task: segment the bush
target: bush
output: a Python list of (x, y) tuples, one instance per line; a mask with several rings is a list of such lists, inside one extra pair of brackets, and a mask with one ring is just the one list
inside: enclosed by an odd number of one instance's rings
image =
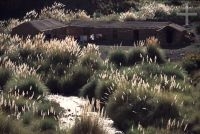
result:
[(153, 113), (152, 120), (151, 119), (152, 123), (159, 126), (166, 125), (168, 124), (162, 124), (164, 119), (165, 123), (166, 122), (170, 119), (177, 119), (181, 116), (179, 116), (179, 111), (176, 105), (174, 104), (172, 104), (172, 102), (166, 99), (161, 99), (156, 105), (155, 109)]
[[(60, 115), (61, 112), (62, 114), (63, 110), (59, 105), (60, 104), (58, 104), (54, 102), (46, 101), (46, 100), (38, 104), (38, 116), (41, 116), (41, 112), (46, 114), (46, 116), (51, 117), (56, 117)], [(53, 110), (54, 111), (51, 110), (52, 108)]]
[(57, 123), (56, 122), (54, 119), (46, 118), (40, 122), (40, 130), (43, 131), (52, 130), (56, 130)]
[(107, 102), (109, 97), (111, 96), (114, 91), (114, 86), (113, 88), (114, 83), (110, 80), (106, 80), (108, 81), (100, 81), (98, 82), (95, 90), (95, 94), (96, 98), (102, 102), (106, 103)]
[(197, 54), (189, 54), (185, 56), (182, 64), (183, 68), (185, 68), (186, 72), (187, 70), (188, 72), (189, 73), (199, 68), (200, 66), (200, 56)]
[(117, 67), (126, 66), (127, 62), (127, 57), (125, 52), (121, 50), (117, 50), (113, 52), (112, 52), (109, 57), (109, 61), (117, 66)]
[(1, 113), (0, 118), (0, 133), (3, 134), (25, 134), (29, 133), (30, 134), (34, 134), (32, 133), (29, 131), (28, 131), (25, 129), (17, 122), (11, 118), (9, 118), (5, 115), (2, 115)]
[(26, 77), (28, 78), (13, 78), (7, 83), (5, 88), (8, 93), (9, 91), (16, 92), (14, 91), (19, 90), (19, 92), (21, 95), (24, 91), (25, 97), (31, 97), (33, 95), (34, 98), (36, 98), (40, 95), (46, 94), (48, 92), (48, 88), (39, 80), (38, 79), (38, 78), (31, 76)]
[(177, 79), (184, 80), (186, 77), (186, 71), (184, 71), (181, 67), (177, 67), (177, 66), (173, 64), (168, 63), (160, 67), (161, 69), (161, 73), (162, 73), (170, 77), (173, 76), (177, 77), (175, 78)]
[(101, 59), (96, 55), (92, 55), (90, 54), (85, 56), (80, 60), (82, 61), (80, 61), (82, 66), (96, 70), (97, 70), (101, 69), (102, 65), (103, 64)]
[(25, 112), (22, 117), (23, 121), (24, 124), (29, 125), (31, 122), (33, 118), (33, 113), (31, 112)]
[(46, 84), (52, 94), (57, 94), (61, 92), (61, 85), (60, 78), (56, 76), (51, 75), (47, 77)]
[(67, 65), (68, 65), (74, 61), (75, 59), (76, 61), (76, 58), (72, 56), (67, 52), (66, 53), (58, 52), (53, 52), (55, 53), (51, 53), (50, 57), (49, 55), (49, 60), (52, 65), (62, 64)]
[(157, 46), (152, 45), (148, 45), (147, 48), (147, 52), (148, 58), (149, 58), (153, 59), (151, 60), (154, 61), (159, 64), (162, 64), (166, 62), (165, 56), (161, 49)]
[(91, 99), (95, 97), (95, 93), (93, 92), (95, 92), (98, 81), (99, 80), (93, 80), (89, 82), (81, 88), (79, 92), (79, 96), (81, 96), (87, 98), (87, 97), (91, 100), (93, 100)]
[(199, 36), (200, 33), (200, 26), (199, 24), (196, 28), (196, 31)]
[(136, 126), (139, 124), (143, 126), (144, 127), (150, 126), (154, 126), (165, 127), (169, 119), (177, 119), (180, 117), (179, 114), (179, 110), (177, 106), (172, 104), (174, 100), (170, 97), (158, 94), (153, 93), (150, 89), (145, 91), (141, 91), (143, 90), (139, 88), (137, 89), (133, 89), (127, 90), (121, 89), (116, 90), (111, 97), (110, 97), (106, 106), (106, 112), (108, 115), (114, 122), (118, 128), (124, 131), (127, 131), (132, 126)]
[(4, 86), (11, 77), (11, 72), (7, 69), (0, 67), (0, 90), (2, 90)]
[[(147, 125), (149, 122), (149, 117), (153, 108), (152, 105), (149, 100), (151, 98), (148, 94), (144, 94), (141, 96), (133, 91), (136, 89), (132, 89), (131, 92), (132, 90), (131, 94), (128, 90), (123, 90), (119, 91), (118, 90), (110, 97), (106, 106), (106, 111), (108, 115), (114, 122), (118, 128), (124, 131), (127, 131), (131, 126), (136, 125), (139, 123), (140, 123), (143, 125)], [(146, 95), (148, 97), (144, 100), (140, 100), (137, 96), (139, 96), (142, 98), (144, 97), (141, 97)], [(145, 108), (149, 110), (142, 109)]]
[(88, 68), (83, 67), (79, 66), (75, 66), (71, 71), (71, 73), (66, 76), (63, 77), (61, 81), (62, 90), (61, 92), (65, 95), (67, 96), (72, 95), (78, 95), (79, 89), (86, 84), (91, 75), (90, 69), (89, 71)]
[(127, 62), (129, 66), (135, 65), (137, 63), (143, 62), (142, 61), (145, 57), (145, 52), (140, 48), (136, 48), (132, 49), (132, 50), (128, 52), (127, 59), (128, 61)]
[(80, 119), (76, 119), (75, 121), (75, 125), (73, 126), (71, 130), (71, 134), (107, 134), (106, 130), (102, 127), (101, 123), (102, 123), (100, 119), (99, 118), (99, 117), (88, 116), (87, 114), (82, 114), (84, 115), (81, 115)]

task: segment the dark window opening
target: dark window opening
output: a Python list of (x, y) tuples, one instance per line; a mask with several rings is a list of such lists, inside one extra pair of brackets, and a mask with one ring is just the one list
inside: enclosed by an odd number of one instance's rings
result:
[(138, 41), (139, 39), (139, 30), (134, 30), (133, 33), (133, 39), (134, 41)]
[(168, 29), (167, 31), (166, 29), (166, 39), (167, 43), (172, 43), (173, 41), (174, 34), (173, 30)]
[(113, 31), (113, 39), (118, 39), (118, 33), (116, 29), (114, 30)]

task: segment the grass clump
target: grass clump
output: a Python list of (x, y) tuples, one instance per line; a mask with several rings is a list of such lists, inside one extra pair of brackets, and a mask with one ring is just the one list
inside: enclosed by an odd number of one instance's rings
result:
[(90, 70), (89, 70), (85, 67), (79, 66), (75, 66), (70, 72), (70, 73), (65, 76), (61, 79), (61, 83), (62, 89), (61, 93), (62, 93), (67, 96), (72, 95), (78, 95), (79, 89), (86, 84), (87, 84), (88, 79), (90, 78), (91, 74)]
[(152, 89), (148, 89), (145, 91), (140, 88), (135, 87), (135, 89), (123, 90), (118, 90), (110, 97), (106, 106), (106, 111), (108, 115), (115, 123), (118, 128), (124, 131), (126, 131), (132, 126), (136, 126), (140, 124), (145, 127), (150, 126), (154, 126), (164, 127), (169, 119), (178, 119), (179, 117), (179, 110), (176, 105), (172, 105), (173, 101), (173, 99), (160, 99), (159, 94), (155, 94), (151, 91), (150, 90)]
[(144, 58), (145, 58), (145, 54), (144, 50), (141, 49), (143, 48), (133, 48), (133, 49), (129, 51), (127, 57), (128, 61), (127, 62), (129, 66), (135, 65), (137, 63), (141, 63)]
[(118, 67), (125, 66), (126, 66), (127, 62), (127, 57), (125, 52), (121, 50), (117, 50), (113, 52), (112, 52), (109, 57), (109, 61)]
[(199, 25), (196, 27), (196, 31), (199, 36), (200, 34), (200, 25)]
[(32, 116), (34, 116), (32, 112), (25, 112), (22, 117), (23, 123), (23, 124), (28, 125), (30, 124), (34, 117)]
[(7, 69), (0, 67), (0, 90), (2, 90), (4, 86), (11, 77), (11, 72)]
[(155, 63), (161, 64), (166, 63), (166, 59), (164, 54), (160, 48), (158, 46), (154, 45), (148, 45), (147, 48), (147, 55), (149, 59), (147, 60), (152, 59), (150, 60), (157, 62)]
[(82, 87), (79, 92), (79, 96), (86, 97), (84, 98), (89, 98), (91, 100), (93, 100), (91, 99), (95, 97), (95, 93), (96, 87), (98, 83), (98, 80), (93, 80), (89, 82)]
[(15, 93), (14, 92), (19, 90), (19, 92), (20, 94), (25, 96), (26, 97), (32, 97), (36, 98), (40, 95), (43, 95), (47, 93), (48, 92), (48, 88), (45, 86), (43, 82), (38, 79), (39, 78), (28, 76), (30, 77), (24, 78), (13, 78), (7, 83), (5, 88), (7, 92), (11, 91), (11, 92)]
[[(103, 119), (105, 115), (103, 110), (100, 109), (100, 101), (96, 100), (92, 100), (91, 104), (89, 101), (87, 104), (86, 103), (81, 113), (80, 117), (77, 117), (75, 121), (74, 126), (70, 129), (70, 133), (73, 134), (109, 134), (108, 129), (107, 131), (104, 125)], [(91, 112), (96, 108), (96, 114), (92, 114)]]
[(101, 69), (103, 63), (102, 62), (100, 58), (99, 57), (99, 56), (93, 54), (89, 54), (87, 55), (83, 57), (82, 56), (82, 60), (81, 58), (80, 61), (81, 65), (90, 69), (97, 70)]
[(46, 84), (52, 94), (57, 94), (61, 92), (61, 87), (60, 78), (56, 76), (50, 75), (47, 77)]
[(52, 130), (56, 130), (57, 123), (54, 119), (48, 118), (43, 119), (45, 120), (41, 120), (40, 125), (41, 126), (39, 126), (41, 131)]

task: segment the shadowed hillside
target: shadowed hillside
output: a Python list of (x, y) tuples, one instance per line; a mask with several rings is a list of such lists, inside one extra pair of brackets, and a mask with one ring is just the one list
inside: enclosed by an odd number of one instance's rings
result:
[(95, 12), (103, 13), (103, 14), (107, 13), (111, 13), (112, 11), (116, 11), (120, 12), (122, 11), (126, 11), (132, 7), (136, 7), (135, 6), (134, 2), (138, 0), (80, 0), (35, 0), (1, 0), (0, 3), (0, 19), (7, 19), (12, 17), (17, 18), (24, 16), (26, 12), (27, 12), (34, 9), (36, 10), (40, 10), (41, 9), (45, 6), (49, 6), (53, 4), (55, 2), (60, 2), (66, 5), (66, 9), (76, 10), (86, 10), (89, 14), (93, 14)]

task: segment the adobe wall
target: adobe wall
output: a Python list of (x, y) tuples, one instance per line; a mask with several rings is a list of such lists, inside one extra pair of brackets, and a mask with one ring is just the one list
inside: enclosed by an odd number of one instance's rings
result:
[(166, 39), (166, 30), (161, 30), (163, 31), (158, 32), (157, 36), (160, 42), (161, 47), (168, 48), (170, 48), (182, 46), (185, 44), (183, 44), (184, 38), (184, 33), (176, 30), (173, 31), (173, 41), (172, 43), (168, 43)]

